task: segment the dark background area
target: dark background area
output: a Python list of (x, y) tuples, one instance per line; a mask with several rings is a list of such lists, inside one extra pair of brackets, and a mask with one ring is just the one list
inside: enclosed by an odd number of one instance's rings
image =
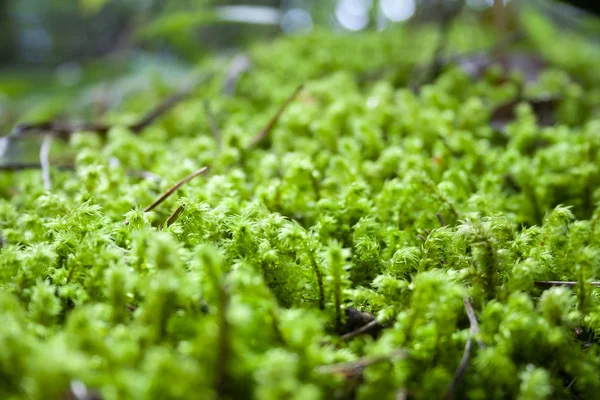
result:
[[(153, 52), (165, 52), (185, 60), (194, 61), (211, 49), (240, 45), (258, 35), (275, 34), (281, 30), (279, 26), (247, 23), (235, 25), (219, 20), (219, 16), (210, 13), (213, 9), (235, 5), (245, 5), (269, 7), (282, 11), (292, 8), (304, 9), (313, 15), (314, 22), (330, 23), (330, 15), (340, 2), (336, 0), (175, 0), (45, 0), (0, 0), (0, 68), (19, 67), (49, 67), (71, 62), (80, 62), (132, 49), (141, 49)], [(514, 0), (510, 3), (545, 3), (555, 5), (558, 15), (564, 12), (561, 6), (567, 3), (592, 13), (600, 14), (600, 1), (570, 0), (561, 2), (546, 0)], [(432, 17), (440, 11), (440, 4), (450, 5), (457, 0), (414, 0), (417, 8), (414, 18)], [(482, 12), (493, 0), (466, 0), (466, 6)], [(578, 10), (570, 8), (568, 13), (573, 20), (579, 18)], [(369, 2), (373, 5), (379, 3), (375, 0)]]

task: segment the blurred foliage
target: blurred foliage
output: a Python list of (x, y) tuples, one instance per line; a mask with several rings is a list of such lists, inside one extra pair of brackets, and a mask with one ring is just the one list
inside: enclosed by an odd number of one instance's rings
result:
[[(600, 389), (600, 300), (592, 282), (600, 280), (600, 140), (599, 136), (600, 90), (597, 79), (580, 73), (600, 63), (599, 53), (558, 40), (548, 62), (530, 81), (518, 70), (504, 74), (500, 64), (489, 62), (483, 74), (474, 77), (459, 65), (445, 65), (440, 75), (410, 91), (413, 70), (429, 65), (439, 39), (438, 25), (406, 26), (382, 32), (369, 31), (350, 36), (317, 29), (305, 36), (291, 36), (249, 46), (246, 51), (254, 69), (239, 77), (234, 95), (223, 93), (231, 57), (217, 57), (197, 64), (197, 70), (139, 59), (135, 67), (113, 61), (93, 67), (112, 76), (102, 120), (113, 126), (105, 136), (78, 131), (65, 142), (53, 141), (52, 156), (68, 157), (74, 170), (51, 168), (52, 190), (44, 190), (39, 171), (1, 172), (0, 183), (0, 398), (20, 399), (91, 398), (96, 390), (105, 399), (377, 399), (424, 399), (450, 397), (449, 386), (456, 382), (455, 398), (486, 399), (594, 398)], [(490, 53), (498, 32), (464, 19), (448, 30), (448, 54)], [(134, 132), (126, 126), (164, 99), (177, 83), (186, 83), (191, 71), (209, 76), (187, 99), (142, 132)], [(45, 112), (72, 120), (92, 112), (85, 101), (96, 87), (80, 83)], [(342, 340), (339, 327), (351, 307), (372, 315), (383, 327), (379, 336), (361, 335)], [(521, 94), (557, 97), (555, 126), (539, 126), (533, 106)], [(175, 182), (205, 164), (210, 172), (192, 181), (151, 212), (141, 211)], [(251, 141), (300, 82), (306, 84), (259, 147)], [(489, 121), (499, 103), (518, 102), (503, 134), (494, 130)], [(548, 35), (517, 43), (520, 50), (546, 49), (556, 37)], [(466, 343), (472, 343), (469, 362), (460, 380), (455, 378)], [(545, 288), (535, 284), (539, 280), (570, 280), (572, 288)], [(480, 327), (473, 329), (463, 306), (469, 297)], [(164, 223), (181, 204), (185, 208), (172, 226)], [(539, 29), (555, 34), (551, 23), (533, 18)], [(220, 131), (216, 134), (205, 106), (208, 101)], [(143, 178), (130, 172), (151, 171), (155, 178)], [(136, 95), (110, 97), (129, 89)], [(553, 60), (562, 52), (570, 57)]]

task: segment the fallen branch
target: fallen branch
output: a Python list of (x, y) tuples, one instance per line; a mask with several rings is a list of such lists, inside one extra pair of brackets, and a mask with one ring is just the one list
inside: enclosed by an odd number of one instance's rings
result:
[[(443, 398), (447, 400), (453, 398), (456, 389), (468, 367), (472, 346), (473, 338), (479, 331), (479, 327), (471, 301), (469, 298), (465, 298), (464, 303), (465, 309), (470, 322), (470, 333), (466, 343), (462, 358), (449, 386)], [(483, 343), (478, 345), (482, 347)]]
[(170, 96), (151, 110), (139, 120), (135, 123), (129, 126), (130, 130), (135, 133), (138, 133), (152, 123), (159, 117), (171, 109), (176, 105), (189, 96), (191, 92), (191, 89), (187, 89), (178, 92)]
[(143, 212), (149, 212), (155, 208), (163, 202), (182, 186), (194, 178), (208, 170), (206, 166), (199, 169), (186, 177), (177, 183), (172, 187), (151, 204), (145, 208), (144, 208)]
[[(56, 120), (54, 121), (46, 121), (38, 123), (23, 123), (16, 126), (7, 137), (14, 138), (34, 134), (43, 135), (52, 134), (62, 139), (66, 139), (77, 132), (92, 132), (102, 135), (106, 135), (113, 125), (102, 123), (85, 121), (79, 122), (73, 122)], [(191, 93), (191, 89), (186, 89), (171, 95), (144, 115), (136, 122), (127, 126), (128, 129), (137, 134), (184, 99)]]
[(351, 332), (345, 334), (340, 337), (343, 340), (349, 340), (366, 333), (373, 333), (382, 328), (382, 327), (377, 320), (373, 320), (361, 327)]
[(181, 204), (167, 219), (165, 224), (168, 227), (175, 223), (179, 217), (183, 212), (185, 209), (185, 204)]
[[(570, 287), (574, 287), (580, 284), (576, 281), (536, 281), (534, 286), (543, 287), (564, 286)], [(591, 286), (600, 287), (600, 282), (588, 282)]]
[(316, 372), (323, 374), (340, 374), (348, 377), (352, 377), (362, 373), (365, 368), (369, 366), (383, 362), (391, 361), (395, 359), (404, 359), (407, 355), (407, 351), (400, 349), (385, 355), (379, 356), (368, 356), (360, 358), (354, 361), (321, 366), (316, 368)]
[(303, 88), (305, 84), (300, 84), (295, 90), (285, 101), (280, 107), (273, 117), (269, 121), (265, 127), (251, 140), (251, 146), (256, 146), (262, 142), (268, 135), (276, 125), (281, 116), (286, 109), (292, 101), (296, 98)]
[(441, 227), (445, 227), (446, 225), (445, 221), (441, 213), (439, 212), (437, 212), (436, 215), (440, 223)]
[[(32, 169), (41, 169), (42, 167), (41, 162), (10, 162), (8, 163), (0, 164), (0, 171), (18, 171)], [(66, 170), (73, 170), (76, 168), (71, 165), (54, 165), (55, 168)]]
[[(478, 322), (471, 300), (465, 297), (464, 302), (465, 309), (470, 323), (470, 333), (474, 336), (478, 335), (480, 331)], [(484, 348), (485, 346), (481, 340), (478, 340), (478, 348)]]

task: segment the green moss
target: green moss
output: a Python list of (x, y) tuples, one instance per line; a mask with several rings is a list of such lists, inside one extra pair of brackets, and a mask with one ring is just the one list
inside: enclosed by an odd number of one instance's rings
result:
[[(492, 73), (475, 80), (453, 66), (416, 94), (405, 87), (416, 64), (427, 60), (433, 37), (431, 30), (415, 34), (406, 30), (341, 37), (318, 31), (310, 37), (289, 37), (249, 50), (255, 67), (241, 78), (235, 97), (219, 94), (224, 75), (219, 73), (199, 91), (139, 135), (116, 125), (102, 141), (85, 132), (71, 138), (68, 149), (76, 154), (75, 171), (52, 169), (52, 191), (44, 191), (39, 170), (0, 174), (0, 237), (0, 398), (62, 398), (76, 380), (100, 392), (104, 398), (258, 398), (263, 399), (394, 398), (403, 390), (412, 398), (442, 398), (454, 377), (470, 333), (463, 300), (471, 297), (479, 323), (466, 369), (457, 384), (455, 398), (594, 398), (600, 387), (600, 358), (596, 332), (600, 333), (600, 302), (592, 281), (600, 280), (600, 104), (595, 80), (578, 80), (576, 72), (591, 61), (575, 51), (559, 65), (550, 65), (538, 82), (525, 82), (525, 93), (559, 95), (556, 126), (539, 127), (530, 104), (520, 104), (501, 141), (489, 122), (496, 105), (516, 98), (522, 79), (515, 77), (499, 83)], [(347, 341), (340, 339), (349, 306), (372, 313), (384, 327), (379, 336), (359, 335)], [(247, 145), (300, 82), (306, 85), (261, 146)], [(206, 164), (210, 173), (194, 179), (150, 213), (140, 211), (171, 185)], [(129, 122), (142, 103), (150, 108), (163, 91), (158, 88), (113, 113), (114, 121)], [(323, 373), (319, 366), (350, 361), (360, 362), (382, 356), (385, 360), (339, 373)], [(203, 101), (209, 100), (220, 124), (221, 144), (212, 136)], [(464, 27), (477, 48), (490, 42), (490, 34)], [(536, 281), (575, 281), (573, 288), (542, 288)], [(182, 203), (185, 208), (175, 223), (166, 227), (165, 220)], [(160, 179), (142, 179), (127, 171), (151, 170)], [(460, 40), (450, 40), (456, 50), (468, 50)], [(406, 356), (384, 358), (401, 348)]]

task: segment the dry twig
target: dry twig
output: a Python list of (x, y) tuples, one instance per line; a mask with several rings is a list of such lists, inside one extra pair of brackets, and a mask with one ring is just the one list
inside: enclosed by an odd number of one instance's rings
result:
[(186, 177), (169, 189), (156, 200), (151, 204), (145, 208), (144, 208), (143, 212), (148, 212), (154, 209), (172, 195), (175, 191), (188, 182), (199, 175), (202, 174), (208, 170), (206, 166), (199, 169)]
[[(452, 398), (456, 389), (468, 367), (473, 340), (474, 336), (479, 332), (479, 327), (471, 301), (469, 298), (465, 298), (464, 303), (465, 309), (470, 322), (470, 333), (466, 343), (462, 358), (449, 386), (443, 398), (447, 400)], [(479, 342), (479, 347), (483, 347), (483, 344)]]
[(372, 320), (372, 321), (353, 331), (345, 334), (340, 337), (343, 340), (349, 340), (366, 333), (371, 333), (376, 331), (381, 328), (381, 326), (378, 322), (377, 320)]
[[(19, 171), (31, 169), (41, 169), (42, 165), (38, 162), (8, 162), (10, 163), (0, 164), (0, 171)], [(56, 165), (53, 167), (66, 170), (74, 170), (74, 166), (70, 165)]]
[(292, 101), (296, 98), (303, 88), (305, 84), (300, 84), (290, 96), (286, 100), (280, 107), (267, 124), (251, 141), (251, 146), (256, 146), (262, 142), (268, 135), (276, 125), (280, 118), (283, 113)]
[[(62, 139), (66, 139), (77, 132), (91, 132), (103, 135), (106, 135), (113, 125), (102, 123), (85, 121), (81, 122), (72, 122), (66, 121), (55, 120), (36, 123), (25, 123), (17, 125), (7, 137), (16, 138), (27, 135), (44, 135), (51, 134)], [(193, 89), (186, 89), (177, 92), (167, 98), (149, 111), (136, 122), (127, 126), (132, 132), (138, 133), (149, 125), (180, 102), (189, 96)]]
[(436, 215), (440, 223), (441, 227), (445, 227), (446, 225), (445, 221), (441, 213), (439, 212), (437, 212)]
[(165, 224), (168, 227), (175, 223), (179, 217), (183, 212), (185, 209), (185, 204), (181, 204), (167, 219)]

